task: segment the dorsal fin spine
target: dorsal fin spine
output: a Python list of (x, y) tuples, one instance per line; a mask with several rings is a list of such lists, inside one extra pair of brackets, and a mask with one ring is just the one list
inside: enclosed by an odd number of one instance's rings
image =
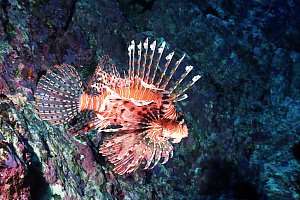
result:
[(145, 71), (147, 59), (148, 47), (148, 38), (146, 38), (145, 43), (144, 41), (143, 46), (145, 50), (144, 54), (143, 69), (142, 73), (140, 78), (143, 80), (145, 75)]
[(140, 71), (141, 60), (142, 48), (142, 44), (140, 41), (138, 45), (137, 44), (138, 50), (138, 64), (137, 73), (137, 77), (139, 77)]
[(176, 99), (177, 99), (182, 95), (197, 82), (202, 76), (201, 75), (197, 75), (193, 77), (192, 81), (191, 81), (183, 88), (179, 91), (178, 92), (175, 98)]
[(156, 41), (153, 41), (152, 45), (151, 43), (150, 45), (150, 49), (152, 52), (150, 56), (150, 61), (147, 68), (147, 73), (145, 78), (145, 82), (148, 83), (148, 79), (149, 81), (152, 65), (153, 59), (155, 51), (156, 45)]
[(177, 102), (182, 101), (188, 98), (188, 95), (186, 94), (181, 95), (183, 96), (178, 96), (175, 100), (174, 98), (174, 102)]
[(118, 78), (120, 78), (120, 75), (116, 67), (116, 65), (113, 65), (113, 67), (114, 75)]
[(116, 73), (115, 68), (112, 64), (112, 70), (113, 76), (117, 77), (116, 76)]
[(160, 85), (165, 75), (167, 70), (174, 55), (174, 51), (170, 53), (166, 56), (167, 63), (166, 61), (165, 66), (165, 67), (163, 72), (160, 77), (159, 81), (158, 81), (156, 86), (160, 88), (161, 85)]
[(129, 79), (133, 79), (134, 78), (135, 68), (134, 70), (135, 66), (135, 41), (133, 40), (131, 41), (132, 51), (132, 75), (131, 73)]
[[(132, 58), (132, 47), (131, 43), (128, 47), (128, 55), (129, 59), (128, 66), (129, 64), (128, 69), (128, 76), (130, 77), (131, 70)], [(125, 79), (125, 76), (124, 77)]]
[(171, 92), (169, 93), (173, 93), (174, 91), (180, 84), (191, 71), (192, 71), (193, 67), (194, 66), (186, 66), (185, 71), (181, 76), (180, 79), (177, 80), (174, 85), (169, 91)]
[(183, 54), (183, 56), (177, 61), (176, 62), (175, 67), (172, 69), (170, 74), (165, 82), (162, 86), (163, 89), (165, 89), (171, 79), (176, 71), (178, 67), (184, 58), (185, 56), (185, 54)]
[(150, 83), (151, 84), (153, 84), (154, 81), (156, 76), (158, 66), (160, 62), (161, 58), (162, 55), (166, 44), (165, 40), (164, 42), (163, 40), (162, 44), (158, 49), (159, 56), (157, 60), (156, 61), (155, 69), (154, 70), (152, 79)]

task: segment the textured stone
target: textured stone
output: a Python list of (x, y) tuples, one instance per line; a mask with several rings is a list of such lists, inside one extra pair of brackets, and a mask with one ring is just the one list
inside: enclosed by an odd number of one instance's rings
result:
[[(300, 56), (299, 52), (300, 20), (299, 16), (300, 6), (296, 0), (282, 1), (243, 1), (239, 0), (225, 1), (183, 1), (173, 0), (161, 1), (145, 0), (141, 1), (81, 0), (18, 1), (14, 0), (1, 0), (0, 5), (0, 94), (0, 141), (3, 147), (1, 152), (0, 171), (6, 179), (0, 179), (1, 198), (64, 199), (264, 199), (299, 199), (299, 141), (299, 124)], [(159, 165), (151, 171), (139, 171), (128, 177), (120, 177), (110, 173), (110, 167), (96, 151), (102, 136), (91, 132), (84, 138), (74, 138), (67, 134), (63, 127), (54, 127), (40, 120), (34, 111), (33, 96), (37, 81), (54, 64), (66, 63), (74, 65), (86, 82), (93, 71), (100, 57), (106, 54), (110, 56), (120, 69), (126, 69), (127, 45), (131, 39), (144, 39), (146, 36), (160, 41), (165, 40), (169, 50), (176, 49), (176, 59), (185, 52), (188, 56), (186, 63), (195, 65), (195, 72), (204, 75), (195, 89), (189, 92), (189, 99), (183, 102), (180, 107), (186, 114), (186, 119), (189, 123), (190, 136), (180, 144), (176, 145), (174, 158), (165, 165)], [(11, 177), (19, 177), (12, 181)]]

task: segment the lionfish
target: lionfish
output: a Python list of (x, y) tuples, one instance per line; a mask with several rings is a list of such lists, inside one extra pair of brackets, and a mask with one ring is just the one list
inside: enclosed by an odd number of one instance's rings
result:
[(98, 132), (107, 132), (111, 135), (106, 137), (100, 147), (99, 152), (109, 160), (114, 166), (113, 171), (119, 175), (130, 174), (141, 166), (145, 169), (152, 168), (160, 162), (164, 164), (173, 156), (173, 143), (178, 143), (184, 138), (188, 136), (188, 129), (182, 114), (176, 110), (175, 103), (188, 97), (185, 93), (202, 76), (196, 75), (183, 87), (179, 87), (183, 81), (192, 70), (193, 66), (186, 66), (184, 72), (174, 83), (171, 79), (185, 56), (174, 62), (174, 51), (165, 56), (166, 62), (162, 66), (160, 62), (167, 42), (162, 42), (157, 49), (155, 41), (150, 44), (148, 38), (142, 43), (136, 44), (132, 41), (128, 48), (129, 64), (128, 71), (121, 75), (114, 65), (110, 64), (109, 60), (106, 56), (101, 60), (88, 84), (85, 90), (79, 75), (74, 67), (65, 64), (53, 67), (40, 79), (35, 93), (36, 107), (41, 118), (53, 124), (62, 124), (67, 123), (78, 114), (85, 112), (90, 113), (80, 118), (79, 123), (69, 129), (70, 133), (76, 135), (84, 133), (92, 129), (97, 129)]

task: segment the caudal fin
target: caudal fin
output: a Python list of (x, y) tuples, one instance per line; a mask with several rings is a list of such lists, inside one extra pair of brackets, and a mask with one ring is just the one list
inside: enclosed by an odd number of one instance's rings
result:
[(50, 70), (41, 78), (39, 82), (35, 93), (35, 97), (36, 107), (38, 111), (40, 118), (44, 120), (48, 121), (53, 124), (59, 124), (68, 122), (79, 113), (80, 100), (79, 102), (80, 97), (83, 92), (83, 88), (81, 80), (79, 75), (75, 68), (69, 65), (63, 64), (64, 65), (55, 66)]

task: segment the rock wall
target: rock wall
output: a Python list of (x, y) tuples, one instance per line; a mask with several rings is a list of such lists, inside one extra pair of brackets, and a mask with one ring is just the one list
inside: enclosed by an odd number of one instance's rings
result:
[[(65, 0), (0, 0), (0, 179), (0, 199), (300, 199), (300, 193), (300, 123), (300, 43), (300, 4), (297, 0), (281, 1), (246, 1), (238, 0), (222, 1), (132, 0)], [(63, 127), (54, 127), (39, 119), (34, 109), (33, 96), (37, 82), (42, 75), (54, 64), (68, 63), (76, 67), (86, 82), (101, 56), (109, 55), (119, 68), (125, 69), (127, 65), (127, 44), (133, 39), (142, 39), (146, 37), (167, 41), (169, 49), (175, 49), (178, 57), (185, 51), (188, 56), (187, 62), (197, 66), (197, 71), (204, 76), (198, 85), (189, 94), (189, 99), (181, 104), (181, 108), (186, 114), (191, 136), (176, 146), (174, 158), (164, 165), (159, 165), (151, 171), (139, 171), (128, 177), (119, 177), (111, 173), (109, 164), (96, 152), (102, 136), (93, 132), (82, 138), (73, 138), (68, 135)]]

